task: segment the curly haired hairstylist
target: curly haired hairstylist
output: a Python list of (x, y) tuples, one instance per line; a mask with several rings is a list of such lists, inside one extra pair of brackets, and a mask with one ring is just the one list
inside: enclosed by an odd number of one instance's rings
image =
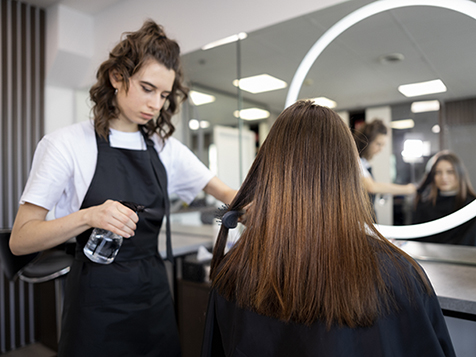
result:
[[(163, 219), (163, 215), (138, 219), (137, 214), (117, 201), (121, 200), (135, 202), (163, 213), (168, 202), (167, 193), (175, 193), (188, 203), (202, 190), (229, 204), (236, 192), (217, 179), (184, 145), (171, 137), (174, 130), (171, 120), (181, 98), (186, 97), (186, 90), (181, 84), (182, 76), (179, 45), (168, 38), (161, 27), (149, 19), (138, 31), (129, 33), (119, 42), (97, 71), (97, 82), (90, 90), (93, 106), (94, 120), (66, 127), (44, 137), (37, 147), (30, 176), (21, 199), (21, 204), (12, 230), (11, 249), (16, 254), (21, 255), (54, 247), (76, 236), (77, 244), (75, 259), (67, 281), (62, 330), (58, 356), (180, 356), (180, 350), (172, 300), (170, 295), (164, 263), (158, 253), (157, 239)], [(126, 238), (114, 262), (108, 266), (90, 262), (81, 251), (93, 227), (107, 229)], [(55, 207), (56, 220), (45, 221), (46, 214)]]

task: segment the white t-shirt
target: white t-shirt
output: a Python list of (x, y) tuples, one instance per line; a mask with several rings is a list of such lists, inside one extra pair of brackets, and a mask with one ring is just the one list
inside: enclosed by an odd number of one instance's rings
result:
[[(62, 217), (79, 210), (94, 175), (97, 161), (97, 147), (93, 122), (85, 121), (58, 130), (43, 137), (36, 149), (29, 178), (20, 200), (20, 204), (27, 202), (40, 206), (50, 211), (56, 207), (55, 212), (56, 219)], [(206, 166), (184, 145), (174, 138), (168, 138), (163, 145), (158, 135), (154, 135), (152, 139), (161, 160), (165, 167), (167, 174), (169, 195), (175, 193), (185, 202), (190, 203), (214, 176)], [(112, 130), (110, 137), (110, 146), (131, 149), (145, 149), (146, 145), (140, 132), (126, 133)]]
[(370, 165), (366, 159), (361, 157), (359, 161), (360, 166), (361, 170), (361, 172), (364, 178), (371, 177), (371, 175), (368, 169), (370, 166)]

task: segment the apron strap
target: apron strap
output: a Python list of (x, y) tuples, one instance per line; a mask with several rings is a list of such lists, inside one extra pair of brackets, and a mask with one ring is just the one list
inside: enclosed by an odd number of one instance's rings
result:
[[(166, 230), (166, 259), (174, 266), (174, 259), (173, 255), (171, 239), (170, 216), (170, 203), (168, 195), (167, 186), (167, 174), (165, 168), (160, 160), (157, 152), (155, 149), (153, 141), (146, 135), (142, 126), (140, 126), (140, 130), (142, 134), (147, 145), (147, 148), (150, 155), (151, 162), (155, 176), (163, 192), (165, 204)], [(162, 169), (165, 182), (160, 179), (161, 175), (160, 174), (161, 169)]]

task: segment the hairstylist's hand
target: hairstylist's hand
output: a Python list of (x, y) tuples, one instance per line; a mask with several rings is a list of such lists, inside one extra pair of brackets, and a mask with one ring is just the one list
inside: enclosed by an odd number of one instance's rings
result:
[(406, 185), (405, 185), (408, 191), (407, 194), (410, 195), (415, 194), (417, 189), (416, 185), (415, 185), (411, 183), (410, 183)]
[(109, 200), (100, 205), (88, 208), (88, 224), (92, 227), (102, 228), (113, 232), (125, 238), (129, 238), (135, 234), (136, 224), (138, 221), (138, 215), (132, 210), (117, 201)]
[(252, 205), (252, 203), (250, 203), (244, 207), (242, 211), (243, 211), (243, 214), (240, 215), (238, 219), (239, 220), (237, 221), (246, 226), (247, 224), (247, 212), (250, 208)]

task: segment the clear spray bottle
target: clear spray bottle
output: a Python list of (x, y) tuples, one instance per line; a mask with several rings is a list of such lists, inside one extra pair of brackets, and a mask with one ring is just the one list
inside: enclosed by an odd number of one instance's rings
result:
[[(110, 231), (98, 228), (94, 228), (90, 236), (88, 241), (83, 249), (84, 253), (91, 261), (102, 264), (109, 264), (113, 262), (122, 244), (123, 237)], [(145, 208), (143, 205), (124, 201), (118, 201), (125, 206), (133, 210), (137, 213), (143, 212)]]

